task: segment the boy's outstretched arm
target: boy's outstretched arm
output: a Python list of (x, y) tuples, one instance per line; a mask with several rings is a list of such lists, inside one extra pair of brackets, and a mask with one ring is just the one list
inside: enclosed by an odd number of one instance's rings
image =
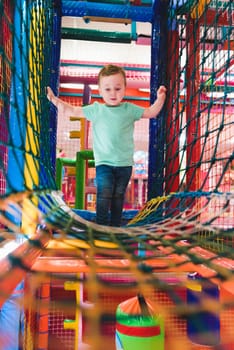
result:
[(47, 97), (50, 102), (57, 108), (59, 113), (63, 114), (65, 116), (76, 116), (83, 117), (82, 108), (81, 106), (74, 106), (70, 104), (65, 102), (59, 98), (55, 96), (51, 88), (49, 87), (47, 87)]
[(157, 117), (163, 106), (166, 98), (166, 87), (164, 86), (160, 86), (157, 91), (157, 98), (153, 104), (149, 107), (145, 109), (143, 113), (142, 118), (152, 118)]

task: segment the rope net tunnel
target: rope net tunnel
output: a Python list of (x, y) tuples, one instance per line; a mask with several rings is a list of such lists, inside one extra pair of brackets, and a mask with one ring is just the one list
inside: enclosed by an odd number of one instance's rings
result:
[[(121, 228), (100, 226), (83, 218), (65, 203), (55, 184), (56, 137), (57, 120), (56, 111), (47, 101), (45, 89), (49, 84), (56, 92), (58, 86), (61, 16), (68, 13), (70, 8), (77, 10), (72, 15), (87, 16), (86, 2), (42, 0), (29, 2), (3, 0), (0, 5), (1, 34), (0, 41), (0, 207), (1, 239), (0, 298), (1, 302), (0, 323), (0, 343), (3, 350), (19, 346), (26, 350), (33, 349), (103, 349), (103, 344), (110, 349), (205, 349), (234, 350), (232, 323), (234, 319), (233, 275), (234, 171), (233, 158), (234, 112), (233, 85), (234, 63), (233, 4), (229, 1), (162, 1), (147, 4), (147, 11), (143, 13), (141, 4), (126, 4), (133, 20), (144, 21), (142, 13), (152, 22), (151, 99), (155, 98), (155, 87), (163, 82), (167, 85), (167, 102), (159, 117), (150, 122), (148, 200), (134, 218)], [(120, 15), (125, 12), (124, 5), (117, 3), (108, 5), (100, 4), (99, 16), (107, 17), (119, 7)], [(10, 321), (14, 312), (15, 318), (14, 326)]]

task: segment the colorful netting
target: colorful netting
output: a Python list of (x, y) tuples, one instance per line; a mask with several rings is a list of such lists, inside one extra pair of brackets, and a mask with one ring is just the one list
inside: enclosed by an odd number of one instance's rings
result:
[[(121, 228), (102, 227), (87, 221), (66, 205), (55, 185), (56, 111), (46, 99), (45, 86), (50, 85), (56, 90), (59, 74), (60, 22), (64, 7), (82, 10), (83, 2), (21, 1), (12, 2), (5, 0), (0, 3), (1, 34), (0, 39), (0, 192), (1, 248), (4, 252), (1, 259), (0, 299), (4, 307), (18, 283), (24, 280), (24, 292), (17, 294), (16, 305), (24, 316), (24, 329), (21, 338), (24, 349), (83, 349), (86, 342), (93, 350), (121, 348), (121, 343), (130, 330), (127, 349), (137, 348), (152, 349), (158, 341), (157, 333), (153, 333), (151, 345), (144, 343), (146, 337), (131, 333), (136, 323), (144, 317), (151, 323), (151, 301), (157, 319), (151, 330), (163, 335), (160, 346), (166, 349), (204, 349), (208, 345), (213, 349), (232, 350), (234, 346), (232, 325), (234, 318), (233, 275), (234, 180), (233, 156), (234, 114), (233, 91), (234, 35), (233, 27), (234, 7), (231, 1), (183, 1), (158, 2), (152, 6), (152, 82), (152, 99), (156, 85), (166, 80), (168, 89), (167, 103), (159, 118), (150, 124), (149, 200), (134, 219)], [(121, 303), (135, 296), (136, 314), (125, 309)], [(16, 336), (6, 331), (0, 340), (4, 350)], [(118, 325), (118, 342), (115, 346), (115, 332)], [(133, 11), (143, 11), (140, 4)], [(196, 280), (195, 272), (204, 278)], [(141, 300), (150, 301), (146, 306)], [(130, 321), (130, 329), (124, 326)], [(115, 11), (110, 4), (110, 13)], [(197, 299), (191, 299), (194, 293)]]

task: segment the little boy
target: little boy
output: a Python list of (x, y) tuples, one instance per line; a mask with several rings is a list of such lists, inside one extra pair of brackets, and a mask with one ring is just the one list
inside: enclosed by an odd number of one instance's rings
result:
[[(58, 109), (64, 116), (75, 116), (83, 117), (92, 122), (93, 138), (93, 147), (96, 171), (97, 196), (96, 205), (96, 223), (103, 225), (120, 226), (124, 201), (125, 192), (132, 173), (134, 146), (134, 123), (141, 118), (152, 118), (157, 116), (161, 110), (164, 104), (166, 96), (166, 88), (161, 85), (157, 91), (157, 99), (150, 107), (144, 108), (128, 102), (122, 102), (125, 95), (126, 87), (126, 77), (125, 72), (121, 67), (113, 65), (107, 65), (100, 70), (98, 77), (99, 92), (103, 99), (104, 103), (95, 102), (86, 106), (73, 106), (63, 101), (54, 95), (52, 91), (49, 87), (47, 97)], [(110, 223), (109, 220), (109, 211), (110, 213)]]

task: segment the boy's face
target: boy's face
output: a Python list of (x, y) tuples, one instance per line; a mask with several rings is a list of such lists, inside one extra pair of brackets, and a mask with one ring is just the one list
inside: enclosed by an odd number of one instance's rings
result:
[(119, 73), (112, 75), (108, 76), (104, 76), (100, 78), (99, 87), (99, 92), (103, 99), (106, 104), (110, 106), (116, 106), (120, 104), (125, 94), (125, 88), (126, 90), (124, 78), (121, 73)]

